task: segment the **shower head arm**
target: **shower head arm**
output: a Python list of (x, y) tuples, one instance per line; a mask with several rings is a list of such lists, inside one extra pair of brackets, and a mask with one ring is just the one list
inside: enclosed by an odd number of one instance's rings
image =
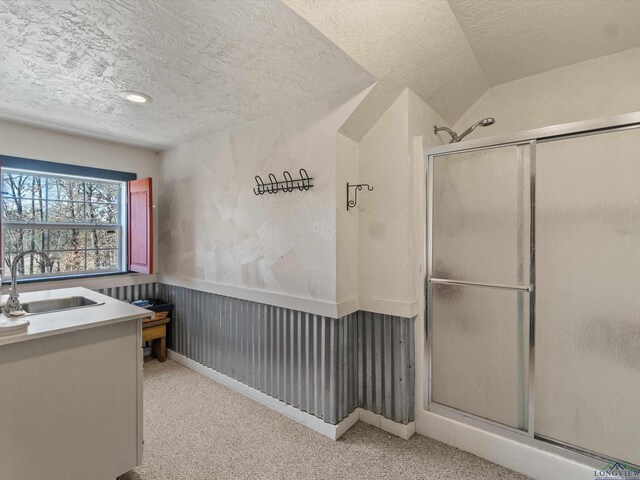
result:
[(455, 142), (458, 142), (475, 130), (482, 122), (483, 121), (479, 121), (467, 129), (455, 139)]
[(439, 131), (444, 131), (446, 132), (452, 137), (449, 143), (453, 143), (457, 141), (458, 137), (457, 133), (446, 127), (442, 127), (434, 126), (434, 134), (437, 135)]

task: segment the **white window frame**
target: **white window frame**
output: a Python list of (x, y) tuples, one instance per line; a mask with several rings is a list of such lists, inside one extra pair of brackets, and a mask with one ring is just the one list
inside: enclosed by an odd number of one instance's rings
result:
[[(38, 176), (46, 178), (57, 178), (72, 179), (77, 181), (116, 184), (119, 188), (118, 216), (118, 223), (112, 224), (93, 224), (86, 221), (86, 190), (84, 191), (85, 198), (81, 201), (74, 202), (85, 206), (84, 211), (84, 222), (51, 222), (9, 221), (2, 218), (2, 226), (0, 234), (2, 235), (2, 250), (0, 254), (2, 265), (2, 281), (9, 281), (11, 277), (10, 268), (4, 264), (5, 250), (6, 246), (4, 241), (5, 229), (12, 228), (41, 228), (47, 230), (69, 229), (90, 230), (97, 228), (107, 230), (115, 230), (118, 238), (116, 252), (117, 258), (116, 262), (117, 268), (107, 269), (89, 269), (71, 272), (58, 272), (20, 275), (17, 281), (42, 280), (53, 280), (74, 277), (80, 277), (109, 275), (127, 272), (127, 181), (116, 180), (94, 177), (52, 173), (27, 169), (8, 167), (1, 167), (0, 172), (0, 186), (4, 187), (4, 174), (13, 173)], [(5, 195), (0, 193), (0, 215), (4, 216), (4, 209)], [(85, 268), (88, 262), (87, 256), (90, 249), (87, 244), (87, 237), (85, 236), (84, 256), (85, 254)], [(45, 201), (48, 209), (49, 198), (45, 194)]]

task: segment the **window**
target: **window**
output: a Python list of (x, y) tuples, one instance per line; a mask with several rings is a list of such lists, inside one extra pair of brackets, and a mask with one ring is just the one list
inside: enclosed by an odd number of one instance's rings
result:
[(126, 182), (46, 173), (8, 168), (1, 168), (2, 184), (2, 238), (3, 278), (10, 278), (10, 265), (17, 253), (28, 250), (42, 250), (49, 254), (53, 262), (52, 273), (47, 272), (44, 260), (39, 256), (28, 256), (18, 263), (18, 277), (30, 278), (102, 273), (124, 271), (126, 267), (126, 244), (124, 231)]

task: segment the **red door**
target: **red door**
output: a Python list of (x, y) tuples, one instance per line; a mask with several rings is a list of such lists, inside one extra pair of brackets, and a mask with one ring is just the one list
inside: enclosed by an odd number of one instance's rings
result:
[(148, 274), (153, 273), (153, 225), (152, 202), (152, 178), (145, 178), (128, 182), (128, 270)]

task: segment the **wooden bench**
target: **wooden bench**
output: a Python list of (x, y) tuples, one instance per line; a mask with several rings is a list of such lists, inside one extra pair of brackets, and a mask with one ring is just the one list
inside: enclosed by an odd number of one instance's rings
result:
[(170, 318), (166, 318), (157, 320), (153, 319), (149, 319), (143, 322), (143, 342), (152, 341), (152, 356), (157, 358), (159, 362), (164, 362), (166, 359), (166, 325), (170, 322)]

